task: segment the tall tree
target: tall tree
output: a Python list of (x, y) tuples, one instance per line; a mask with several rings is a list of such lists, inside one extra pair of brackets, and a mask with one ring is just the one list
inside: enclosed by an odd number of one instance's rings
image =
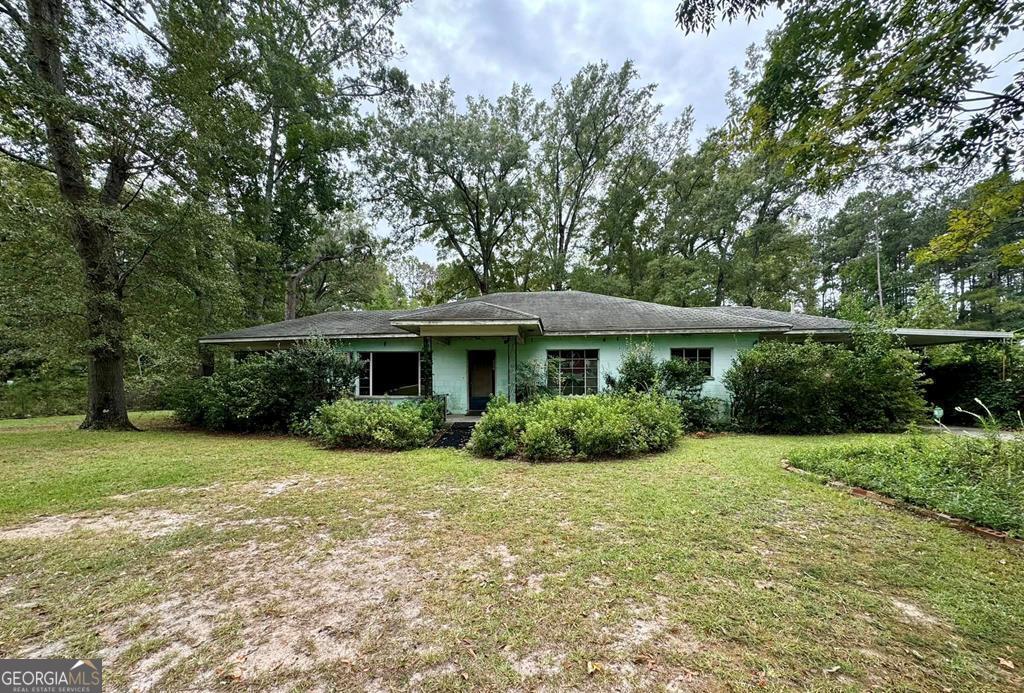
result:
[(305, 256), (297, 261), (297, 268), (286, 276), (286, 319), (296, 318), (300, 313), (307, 314), (317, 312), (364, 307), (373, 302), (381, 284), (390, 284), (391, 280), (379, 252), (381, 244), (373, 235), (369, 225), (356, 213), (337, 213), (321, 223), (325, 230), (316, 241), (305, 250)]
[(818, 231), (817, 252), (821, 275), (820, 288), (822, 310), (829, 312), (835, 308), (835, 299), (844, 294), (854, 294), (866, 297), (869, 305), (883, 307), (893, 316), (911, 306), (917, 286), (927, 279), (915, 270), (911, 257), (912, 252), (926, 244), (935, 231), (933, 215), (915, 200), (915, 193), (904, 190), (891, 193), (868, 191), (851, 196), (836, 214), (823, 221)]
[(950, 203), (943, 224), (935, 224), (926, 246), (914, 250), (913, 259), (920, 271), (930, 273), (940, 284), (952, 285), (959, 321), (981, 327), (1017, 328), (1024, 317), (1024, 184), (1004, 170), (971, 186)]
[(134, 17), (131, 10), (112, 3), (85, 4), (66, 9), (60, 0), (27, 0), (22, 8), (6, 1), (0, 4), (0, 121), (0, 150), (8, 157), (53, 172), (60, 195), (68, 236), (82, 266), (85, 320), (85, 347), (88, 357), (88, 405), (83, 429), (130, 429), (124, 387), (125, 324), (123, 291), (142, 255), (128, 257), (118, 241), (127, 210), (138, 198), (138, 190), (152, 174), (172, 175), (177, 140), (168, 111), (175, 110), (160, 88), (162, 64), (127, 34), (125, 16)]
[(570, 260), (575, 249), (592, 229), (598, 204), (609, 183), (615, 160), (641, 156), (663, 145), (673, 149), (680, 139), (667, 136), (667, 127), (658, 123), (661, 107), (653, 102), (654, 85), (633, 86), (638, 76), (631, 62), (626, 62), (618, 71), (611, 71), (606, 63), (587, 65), (566, 84), (560, 82), (553, 87), (550, 100), (541, 106), (538, 121), (538, 147), (532, 169), (532, 184), (536, 194), (532, 207), (532, 223), (535, 227), (536, 245), (547, 261), (547, 280), (553, 290), (565, 289)]
[(787, 7), (783, 26), (768, 38), (769, 54), (762, 80), (751, 90), (755, 101), (749, 114), (761, 128), (786, 135), (795, 164), (820, 187), (833, 187), (859, 167), (887, 152), (900, 154), (894, 163), (901, 166), (908, 151), (933, 166), (949, 162), (1008, 160), (1014, 167), (1022, 164), (1020, 119), (1024, 114), (1024, 70), (1018, 70), (993, 91), (984, 84), (995, 75), (1000, 56), (993, 50), (1019, 33), (1024, 24), (1024, 4), (1017, 0), (956, 0), (879, 2), (875, 0), (683, 0), (677, 7), (677, 21), (685, 31), (711, 30), (719, 16), (729, 20), (757, 17), (770, 5)]
[(371, 198), (377, 208), (399, 227), (400, 236), (411, 243), (421, 239), (436, 242), (443, 260), (455, 262), (466, 289), (484, 294), (504, 288), (500, 282), (506, 265), (514, 263), (523, 243), (523, 219), (528, 209), (531, 191), (528, 181), (530, 141), (536, 104), (528, 88), (514, 86), (511, 93), (492, 102), (482, 98), (468, 98), (464, 110), (458, 110), (448, 81), (421, 86), (411, 99), (394, 102), (378, 111), (362, 161), (372, 179)]
[[(246, 0), (232, 4), (226, 13), (203, 2), (169, 2), (163, 24), (182, 47), (176, 62), (176, 86), (191, 89), (196, 104), (187, 111), (194, 128), (211, 128), (220, 135), (216, 148), (199, 151), (194, 163), (223, 191), (235, 221), (249, 228), (266, 249), (250, 270), (258, 274), (261, 291), (253, 292), (252, 320), (261, 320), (280, 309), (283, 284), (285, 318), (292, 317), (301, 298), (292, 293), (307, 286), (293, 278), (307, 275), (319, 248), (332, 245), (334, 230), (325, 222), (356, 203), (348, 159), (366, 141), (359, 106), (366, 101), (407, 89), (405, 74), (389, 66), (397, 51), (391, 28), (406, 0)], [(231, 39), (221, 44), (207, 45), (212, 26)], [(320, 254), (316, 267), (342, 261), (331, 254)]]

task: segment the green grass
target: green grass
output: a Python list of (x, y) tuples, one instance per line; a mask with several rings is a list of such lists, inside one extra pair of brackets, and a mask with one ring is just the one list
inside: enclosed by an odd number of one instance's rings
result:
[(927, 436), (918, 434), (901, 436), (874, 442), (821, 447), (799, 452), (793, 456), (792, 463), (796, 467), (853, 485), (877, 491), (889, 496), (1009, 533), (1013, 536), (1024, 537), (1024, 442), (1003, 440), (995, 436), (980, 438), (953, 435)]
[(287, 437), (213, 435), (176, 429), (163, 414), (136, 418), (144, 433), (77, 432), (74, 417), (0, 423), (0, 656), (44, 654), (105, 657), (105, 676), (114, 690), (134, 685), (197, 689), (415, 687), (429, 690), (535, 688), (746, 689), (1020, 690), (1024, 665), (1024, 552), (853, 497), (781, 470), (780, 461), (827, 439), (739, 436), (687, 439), (669, 453), (636, 461), (539, 465), (479, 460), (460, 452), (432, 450), (387, 454), (330, 452)]

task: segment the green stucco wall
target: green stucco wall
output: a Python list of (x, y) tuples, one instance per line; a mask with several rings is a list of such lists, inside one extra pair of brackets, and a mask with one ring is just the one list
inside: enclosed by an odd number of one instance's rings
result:
[[(758, 336), (750, 334), (705, 334), (640, 337), (593, 336), (589, 337), (532, 337), (517, 345), (512, 338), (433, 338), (433, 389), (435, 394), (447, 394), (450, 414), (465, 414), (468, 407), (468, 371), (467, 352), (471, 350), (494, 350), (496, 357), (495, 371), (496, 393), (512, 397), (509, 379), (516, 362), (538, 360), (543, 363), (548, 349), (599, 349), (599, 389), (605, 389), (605, 375), (617, 373), (623, 356), (633, 344), (646, 341), (651, 343), (656, 359), (667, 360), (673, 347), (708, 347), (712, 349), (712, 379), (705, 384), (704, 395), (725, 400), (729, 395), (720, 381), (739, 351), (754, 346)], [(339, 348), (348, 351), (421, 351), (424, 340), (416, 339), (354, 340), (339, 343)]]
[(489, 338), (447, 338), (447, 344), (439, 338), (433, 338), (433, 363), (434, 393), (447, 395), (449, 411), (455, 414), (465, 414), (468, 408), (468, 361), (467, 352), (471, 350), (495, 350), (495, 392), (511, 398), (512, 394), (509, 389), (509, 355), (514, 353), (515, 347), (514, 338), (493, 337)]
[(728, 369), (739, 350), (748, 348), (756, 344), (756, 335), (738, 334), (706, 334), (702, 335), (677, 335), (642, 337), (634, 336), (610, 337), (540, 337), (529, 339), (517, 349), (520, 363), (527, 360), (545, 360), (547, 349), (598, 349), (599, 388), (603, 390), (605, 386), (605, 375), (617, 375), (622, 358), (632, 345), (642, 342), (650, 342), (656, 360), (668, 360), (671, 348), (688, 347), (710, 347), (712, 351), (712, 379), (705, 384), (704, 395), (727, 400), (728, 395), (720, 380)]

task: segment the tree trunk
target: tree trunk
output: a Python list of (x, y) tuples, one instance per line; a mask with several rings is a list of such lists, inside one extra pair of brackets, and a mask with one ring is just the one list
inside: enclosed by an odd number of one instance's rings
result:
[[(48, 147), (62, 198), (67, 202), (70, 212), (70, 234), (84, 271), (88, 374), (88, 408), (82, 428), (125, 430), (134, 429), (128, 418), (124, 381), (124, 319), (113, 232), (109, 218), (91, 198), (77, 144), (74, 124), (68, 119), (66, 109), (46, 103), (41, 110), (46, 131)], [(61, 99), (67, 98), (60, 45), (62, 12), (60, 0), (30, 0), (28, 4), (30, 49), (34, 60), (33, 71), (51, 95)], [(113, 154), (100, 200), (103, 205), (116, 205), (128, 176), (127, 160), (122, 156)]]
[(272, 110), (272, 120), (269, 147), (267, 158), (267, 168), (264, 192), (264, 240), (271, 238), (271, 226), (273, 219), (274, 196), (277, 171), (277, 161), (279, 146), (278, 140), (280, 133), (280, 110), (275, 105)]
[(301, 271), (289, 274), (286, 279), (286, 286), (285, 309), (284, 320), (290, 320), (295, 319), (297, 315), (301, 282), (306, 273)]
[(85, 272), (86, 303), (85, 307), (88, 362), (88, 406), (85, 420), (80, 426), (84, 429), (105, 429), (128, 430), (133, 428), (128, 418), (124, 378), (124, 315), (111, 230), (106, 225), (88, 220), (77, 210), (72, 223), (72, 232)]

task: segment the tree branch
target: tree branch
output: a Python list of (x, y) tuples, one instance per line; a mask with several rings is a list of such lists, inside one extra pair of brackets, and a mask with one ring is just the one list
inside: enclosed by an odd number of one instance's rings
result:
[[(101, 0), (104, 5), (113, 12), (129, 23), (159, 46), (165, 53), (170, 54), (171, 50), (169, 46), (164, 40), (159, 37), (137, 17), (129, 11), (115, 2), (107, 0)], [(0, 0), (1, 3), (6, 0)]]
[(50, 173), (55, 173), (55, 170), (50, 166), (23, 156), (9, 150), (2, 146), (0, 146), (0, 153), (19, 163), (25, 164)]
[(9, 16), (20, 30), (25, 31), (27, 25), (23, 16), (19, 13), (17, 9), (6, 0), (0, 0), (0, 11)]

